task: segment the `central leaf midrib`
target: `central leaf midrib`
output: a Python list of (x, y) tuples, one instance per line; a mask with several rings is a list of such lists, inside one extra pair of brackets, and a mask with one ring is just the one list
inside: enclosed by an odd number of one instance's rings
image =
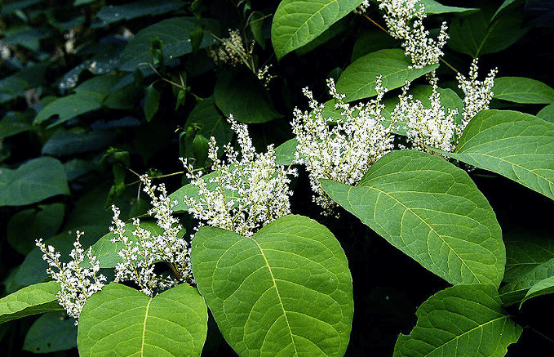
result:
[(252, 241), (256, 244), (259, 249), (262, 256), (265, 262), (271, 277), (279, 302), (280, 306), (281, 306), (286, 323), (290, 333), (291, 339), (291, 341), (294, 347), (295, 353), (295, 355), (298, 355), (298, 351), (294, 340), (292, 331), (283, 302), (280, 295), (279, 290), (276, 283), (276, 280), (272, 271), (271, 267), (265, 254), (262, 248), (256, 240), (252, 239)]
[(141, 342), (140, 356), (144, 356), (145, 334), (146, 336), (146, 323), (148, 318), (149, 310), (150, 305), (152, 301), (152, 298), (150, 298), (146, 306), (145, 316), (143, 324), (143, 328)]

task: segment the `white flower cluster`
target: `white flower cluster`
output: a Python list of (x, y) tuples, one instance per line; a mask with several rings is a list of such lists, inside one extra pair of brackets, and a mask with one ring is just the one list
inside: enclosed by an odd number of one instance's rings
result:
[(42, 257), (49, 265), (47, 272), (53, 279), (59, 283), (61, 289), (57, 296), (60, 305), (66, 310), (68, 315), (76, 319), (75, 324), (77, 326), (79, 316), (86, 301), (95, 293), (101, 290), (107, 278), (99, 273), (99, 263), (96, 257), (92, 255), (90, 247), (86, 254), (91, 268), (83, 268), (81, 265), (85, 259), (85, 253), (79, 240), (83, 233), (76, 231), (77, 237), (74, 243), (74, 247), (70, 254), (72, 260), (66, 264), (59, 261), (61, 254), (51, 245), (46, 246), (41, 239), (36, 240), (36, 244), (43, 253)]
[(370, 6), (370, 4), (369, 0), (364, 0), (357, 8), (353, 10), (354, 13), (360, 15), (365, 13)]
[(433, 77), (430, 82), (432, 86), (432, 92), (429, 98), (430, 102), (430, 106), (426, 108), (421, 101), (414, 99), (412, 95), (407, 94), (410, 83), (406, 81), (406, 85), (402, 88), (403, 92), (399, 97), (399, 102), (394, 109), (391, 115), (391, 119), (394, 123), (405, 122), (408, 128), (407, 133), (408, 139), (412, 144), (412, 149), (429, 152), (428, 146), (446, 151), (452, 151), (454, 148), (454, 142), (458, 129), (454, 121), (454, 117), (457, 113), (456, 109), (452, 110), (451, 108), (446, 109), (442, 106), (440, 93), (438, 92), (437, 79)]
[[(114, 233), (113, 243), (122, 242), (124, 247), (117, 253), (123, 259), (123, 263), (118, 263), (115, 268), (115, 282), (131, 280), (136, 283), (146, 295), (151, 296), (156, 292), (176, 285), (183, 282), (192, 281), (192, 274), (190, 262), (190, 249), (187, 241), (178, 235), (182, 228), (177, 219), (173, 216), (171, 208), (178, 202), (173, 202), (169, 199), (164, 185), (155, 186), (146, 175), (139, 177), (144, 185), (143, 191), (147, 193), (151, 200), (153, 207), (148, 213), (156, 218), (157, 226), (163, 229), (160, 235), (153, 235), (151, 231), (140, 227), (140, 220), (136, 218), (132, 219), (135, 229), (132, 233), (134, 238), (130, 239), (125, 233), (125, 223), (119, 219), (120, 210), (112, 205), (113, 214), (113, 225), (109, 230)], [(154, 269), (157, 262), (163, 262), (169, 265), (176, 277), (167, 276), (155, 273)], [(160, 193), (159, 197), (155, 195), (157, 189)]]
[(229, 34), (229, 38), (225, 38), (221, 40), (221, 45), (217, 49), (217, 51), (211, 49), (209, 53), (212, 58), (216, 63), (220, 62), (224, 63), (228, 63), (233, 66), (243, 63), (247, 64), (247, 58), (252, 56), (253, 46), (247, 51), (244, 46), (239, 29), (228, 29)]
[(231, 116), (229, 120), (232, 129), (237, 135), (237, 141), (240, 147), (240, 154), (229, 144), (225, 145), (226, 161), (221, 161), (218, 157), (215, 137), (210, 139), (208, 156), (213, 162), (212, 167), (213, 173), (210, 178), (203, 177), (201, 171), (194, 172), (193, 167), (186, 159), (182, 159), (183, 163), (188, 171), (187, 176), (199, 190), (198, 197), (185, 197), (185, 202), (189, 207), (189, 212), (197, 219), (201, 221), (199, 227), (206, 224), (213, 227), (217, 227), (233, 231), (243, 236), (251, 237), (257, 229), (291, 212), (289, 199), (293, 192), (289, 188), (290, 180), (289, 175), (297, 176), (297, 170), (277, 165), (273, 145), (267, 146), (267, 153), (257, 153), (252, 144), (246, 125), (237, 123)]
[(303, 89), (304, 94), (308, 99), (311, 112), (295, 109), (292, 124), (293, 131), (298, 141), (296, 156), (297, 163), (304, 163), (308, 171), (311, 185), (314, 195), (313, 199), (323, 210), (323, 215), (329, 215), (333, 213), (336, 203), (329, 198), (322, 188), (319, 179), (324, 178), (352, 185), (357, 183), (363, 176), (372, 164), (393, 148), (393, 137), (388, 126), (383, 125), (384, 117), (380, 114), (384, 106), (381, 101), (386, 91), (382, 84), (382, 78), (378, 76), (376, 82), (377, 97), (369, 102), (351, 106), (343, 101), (345, 96), (336, 92), (334, 81), (330, 79), (327, 82), (331, 96), (336, 100), (335, 109), (342, 110), (343, 119), (328, 118), (323, 114), (324, 105), (317, 102), (307, 88)]
[(474, 59), (471, 65), (468, 79), (460, 73), (457, 74), (458, 85), (465, 95), (464, 100), (463, 125), (461, 128), (462, 131), (468, 123), (476, 114), (482, 110), (489, 109), (489, 104), (494, 95), (492, 89), (494, 86), (494, 79), (499, 70), (495, 68), (491, 70), (484, 81), (477, 80), (478, 74), (478, 59)]
[(437, 63), (443, 54), (442, 50), (448, 38), (446, 21), (442, 23), (439, 35), (436, 40), (428, 37), (430, 32), (423, 27), (423, 20), (426, 16), (423, 4), (418, 0), (379, 0), (379, 8), (384, 10), (384, 18), (391, 36), (397, 39), (403, 40), (402, 47), (404, 48), (406, 55), (412, 59), (413, 67), (420, 68)]

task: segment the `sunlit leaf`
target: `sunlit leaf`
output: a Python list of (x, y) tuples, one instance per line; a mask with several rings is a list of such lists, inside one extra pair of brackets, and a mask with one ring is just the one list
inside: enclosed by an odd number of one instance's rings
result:
[(56, 295), (60, 289), (59, 283), (52, 281), (51, 282), (36, 284), (22, 289), (0, 299), (0, 323), (4, 323), (13, 320), (28, 316), (39, 314), (46, 312), (64, 310), (59, 304)]
[(152, 298), (132, 288), (119, 284), (111, 283), (90, 298), (85, 305), (80, 316), (78, 334), (78, 346), (80, 356), (118, 355), (125, 356), (200, 356), (206, 338), (208, 314), (204, 301), (196, 289), (186, 284), (176, 286)]
[(353, 314), (352, 283), (347, 260), (339, 243), (328, 229), (304, 216), (285, 216), (265, 226), (251, 238), (245, 238), (233, 232), (211, 227), (202, 227), (193, 240), (191, 258), (195, 279), (225, 339), (239, 355), (257, 356), (261, 355), (284, 356), (306, 355), (313, 356), (342, 356), (348, 344)]
[(430, 271), (452, 284), (476, 284), (481, 283), (499, 286), (502, 279), (506, 256), (500, 228), (494, 213), (487, 200), (464, 171), (438, 157), (416, 151), (405, 150), (388, 153), (374, 164), (356, 187), (328, 180), (321, 180), (323, 189), (333, 200), (350, 212), (396, 247)]
[(393, 357), (408, 356), (450, 356), (454, 357), (477, 356), (500, 357), (505, 356), (509, 345), (518, 341), (523, 329), (513, 321), (507, 313), (502, 309), (501, 301), (495, 288), (489, 285), (460, 285), (445, 289), (435, 294), (425, 301), (416, 312), (418, 319), (416, 325), (409, 335), (400, 335), (395, 346)]
[(494, 98), (518, 103), (531, 104), (547, 104), (554, 103), (554, 89), (553, 89), (544, 83), (530, 78), (520, 77), (502, 77), (494, 79), (494, 86), (492, 90), (494, 93)]

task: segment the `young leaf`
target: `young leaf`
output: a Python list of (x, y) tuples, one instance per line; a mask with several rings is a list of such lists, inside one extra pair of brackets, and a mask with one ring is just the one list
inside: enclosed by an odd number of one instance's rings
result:
[(554, 200), (554, 141), (554, 124), (545, 121), (528, 114), (514, 111), (487, 110), (479, 113), (471, 120), (461, 137), (455, 153), (443, 153), (446, 155), (474, 166), (497, 173), (540, 193)]
[(530, 78), (520, 77), (502, 77), (494, 79), (494, 86), (492, 90), (494, 93), (494, 98), (517, 103), (530, 104), (547, 104), (554, 103), (554, 90), (550, 87), (542, 82)]
[(54, 281), (37, 284), (26, 287), (0, 299), (0, 324), (27, 316), (29, 316), (51, 311), (59, 311), (64, 309), (58, 303), (56, 295), (60, 289), (60, 284)]
[(323, 189), (331, 198), (396, 247), (430, 271), (452, 284), (474, 284), (481, 283), (499, 286), (502, 279), (506, 257), (500, 227), (490, 205), (471, 179), (464, 171), (438, 157), (416, 151), (403, 150), (390, 152), (375, 163), (355, 187), (328, 180), (321, 180)]
[(506, 356), (508, 345), (517, 342), (522, 332), (522, 328), (513, 322), (509, 316), (501, 307), (501, 301), (495, 288), (489, 285), (459, 285), (445, 289), (435, 294), (422, 304), (416, 313), (418, 320), (416, 325), (409, 335), (400, 335), (396, 343), (393, 356), (444, 356), (455, 357), (476, 356), (499, 357)]
[(112, 282), (90, 298), (85, 305), (79, 318), (78, 345), (80, 356), (118, 355), (123, 356), (200, 356), (206, 338), (208, 313), (204, 301), (195, 288), (187, 284), (178, 285), (152, 298), (132, 288)]
[(389, 90), (404, 86), (406, 80), (411, 81), (438, 68), (438, 64), (425, 67), (421, 69), (415, 68), (410, 68), (412, 64), (409, 58), (405, 56), (404, 51), (400, 49), (384, 49), (364, 56), (358, 59), (344, 70), (337, 82), (336, 86), (339, 93), (346, 94), (345, 101), (349, 102), (365, 98), (371, 97), (377, 94), (375, 88), (375, 83), (377, 75), (382, 75), (383, 86)]
[(196, 282), (226, 340), (239, 355), (257, 356), (262, 355), (284, 356), (307, 355), (342, 356), (348, 344), (353, 314), (352, 281), (346, 257), (339, 243), (328, 229), (307, 217), (290, 215), (281, 218), (264, 227), (251, 238), (245, 238), (233, 232), (211, 227), (202, 227), (193, 240), (191, 258)]
[(157, 91), (153, 85), (149, 85), (149, 86), (145, 88), (145, 101), (143, 110), (144, 110), (145, 117), (148, 122), (151, 121), (157, 110), (158, 112), (161, 95), (159, 91)]
[(12, 170), (4, 168), (0, 168), (0, 206), (22, 206), (38, 202), (50, 197), (62, 194), (67, 195), (70, 193), (65, 172), (61, 163), (56, 159), (48, 157), (40, 157), (29, 161), (22, 165), (16, 170)]
[(349, 13), (363, 2), (360, 0), (283, 0), (279, 5), (273, 18), (271, 37), (277, 59), (281, 59), (286, 54), (305, 45), (317, 37), (332, 25)]

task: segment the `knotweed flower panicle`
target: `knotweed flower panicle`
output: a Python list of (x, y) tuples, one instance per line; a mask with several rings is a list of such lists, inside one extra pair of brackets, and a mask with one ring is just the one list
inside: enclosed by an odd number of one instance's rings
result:
[(185, 197), (185, 202), (189, 207), (189, 211), (196, 219), (200, 220), (199, 227), (205, 225), (227, 229), (249, 238), (261, 227), (281, 217), (290, 213), (290, 197), (293, 193), (289, 188), (290, 180), (289, 175), (297, 176), (296, 170), (277, 165), (275, 151), (272, 145), (268, 146), (266, 153), (257, 153), (253, 146), (246, 125), (237, 123), (230, 115), (229, 120), (232, 129), (237, 135), (237, 142), (240, 148), (240, 155), (229, 143), (224, 147), (226, 160), (219, 160), (218, 155), (218, 148), (214, 137), (210, 139), (208, 156), (213, 161), (211, 178), (203, 177), (201, 172), (194, 172), (193, 167), (186, 159), (182, 159), (183, 163), (188, 171), (186, 175), (199, 190), (197, 197)]
[[(123, 259), (123, 263), (118, 263), (115, 268), (115, 281), (133, 281), (140, 287), (142, 292), (149, 296), (153, 296), (155, 292), (169, 288), (183, 282), (193, 282), (190, 261), (190, 248), (187, 241), (178, 234), (183, 228), (172, 214), (171, 208), (178, 203), (169, 199), (164, 185), (155, 186), (145, 174), (139, 178), (144, 186), (143, 190), (151, 199), (152, 208), (148, 213), (156, 219), (156, 225), (162, 229), (162, 234), (155, 235), (150, 231), (141, 227), (139, 218), (132, 219), (135, 229), (132, 233), (133, 237), (131, 240), (125, 233), (125, 223), (119, 219), (120, 212), (117, 207), (112, 206), (113, 214), (113, 226), (109, 229), (114, 235), (112, 243), (122, 242), (123, 247), (117, 254)], [(154, 272), (155, 264), (159, 262), (164, 262), (169, 265), (175, 277), (158, 274)], [(157, 190), (160, 196), (155, 195)]]
[(436, 77), (432, 77), (430, 81), (432, 88), (432, 93), (429, 98), (430, 105), (427, 109), (420, 100), (415, 100), (412, 95), (407, 94), (410, 84), (407, 80), (402, 93), (399, 97), (399, 102), (394, 109), (391, 115), (391, 119), (393, 123), (406, 123), (408, 128), (407, 133), (408, 140), (412, 145), (412, 149), (429, 152), (433, 152), (427, 148), (430, 147), (437, 148), (446, 151), (453, 151), (455, 147), (454, 143), (457, 131), (457, 127), (454, 120), (454, 116), (457, 115), (457, 110), (445, 109), (441, 102), (441, 97), (438, 91), (437, 81)]
[[(66, 310), (67, 314), (75, 319), (75, 325), (77, 325), (79, 316), (86, 301), (95, 293), (101, 290), (106, 280), (105, 276), (99, 273), (100, 266), (96, 256), (93, 256), (90, 249), (85, 253), (79, 240), (83, 233), (77, 230), (77, 235), (74, 247), (70, 254), (72, 260), (67, 263), (60, 262), (61, 254), (51, 245), (46, 246), (41, 239), (36, 240), (36, 244), (43, 253), (42, 257), (49, 265), (47, 272), (54, 280), (60, 284), (61, 290), (56, 295), (61, 306)], [(88, 258), (90, 266), (89, 268), (80, 267), (86, 257)]]
[(384, 11), (384, 19), (391, 36), (397, 39), (403, 40), (402, 45), (407, 56), (411, 57), (414, 68), (420, 68), (437, 63), (443, 54), (442, 49), (449, 37), (447, 33), (448, 27), (445, 21), (443, 22), (437, 39), (433, 39), (429, 37), (429, 31), (424, 29), (423, 20), (426, 16), (424, 7), (420, 0), (379, 0), (379, 8)]
[(464, 92), (465, 96), (463, 100), (464, 104), (463, 120), (463, 124), (460, 128), (460, 133), (474, 116), (479, 112), (486, 109), (489, 109), (490, 102), (494, 95), (492, 89), (494, 86), (494, 78), (498, 72), (497, 68), (491, 70), (484, 81), (477, 80), (478, 74), (478, 59), (474, 59), (471, 65), (468, 79), (460, 73), (457, 74), (458, 86)]
[(253, 46), (250, 46), (249, 50), (245, 49), (239, 29), (228, 29), (229, 37), (221, 40), (221, 45), (217, 49), (217, 51), (211, 49), (209, 53), (213, 60), (217, 63), (227, 63), (233, 66), (243, 63), (248, 65), (248, 58), (252, 56)]
[(386, 91), (382, 84), (382, 79), (380, 75), (376, 81), (377, 97), (369, 102), (352, 106), (344, 102), (345, 95), (337, 93), (333, 79), (329, 79), (327, 83), (330, 95), (336, 100), (335, 109), (341, 109), (342, 119), (328, 118), (323, 113), (324, 105), (317, 102), (314, 98), (312, 92), (305, 88), (302, 93), (308, 98), (311, 112), (303, 112), (295, 107), (292, 128), (298, 142), (296, 157), (297, 162), (305, 165), (308, 172), (312, 189), (314, 193), (313, 199), (323, 210), (324, 215), (331, 215), (337, 205), (322, 189), (319, 179), (325, 178), (351, 185), (355, 184), (359, 181), (374, 162), (393, 148), (393, 137), (390, 132), (390, 127), (383, 125), (384, 119), (380, 113), (384, 107), (381, 101)]

